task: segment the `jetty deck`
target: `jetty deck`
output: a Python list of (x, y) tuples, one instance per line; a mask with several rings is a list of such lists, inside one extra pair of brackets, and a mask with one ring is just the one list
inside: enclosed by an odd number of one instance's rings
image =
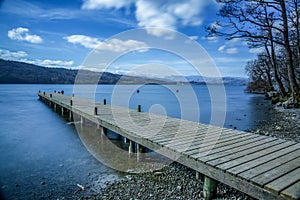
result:
[[(207, 125), (199, 123), (157, 115), (107, 104), (65, 95), (54, 93), (38, 92), (40, 100), (51, 106), (59, 107), (64, 112), (69, 113), (70, 118), (75, 114), (94, 123), (98, 126), (112, 131), (128, 139), (133, 142), (157, 152), (195, 170), (196, 172), (204, 175), (204, 194), (206, 199), (211, 199), (215, 192), (216, 188), (216, 182), (219, 181), (251, 196), (258, 199), (300, 199), (300, 144), (295, 142), (285, 140), (261, 135)], [(144, 128), (151, 124), (151, 129)]]

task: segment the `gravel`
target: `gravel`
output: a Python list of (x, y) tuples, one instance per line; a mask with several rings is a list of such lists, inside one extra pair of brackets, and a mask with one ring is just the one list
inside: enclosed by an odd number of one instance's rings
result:
[[(188, 168), (178, 163), (174, 162), (161, 170), (162, 171), (143, 174), (126, 175), (125, 178), (113, 183), (109, 183), (106, 187), (98, 191), (98, 193), (93, 196), (86, 197), (86, 199), (128, 199), (132, 200), (153, 199), (203, 199), (202, 188), (203, 190), (203, 178), (197, 180), (195, 176), (195, 171)], [(253, 132), (264, 135), (300, 142), (300, 134), (298, 134), (300, 117), (300, 109), (292, 109), (286, 110), (282, 108), (277, 108), (273, 111), (271, 120), (261, 122), (259, 128)], [(221, 183), (218, 183), (217, 188), (217, 194), (216, 199), (232, 200), (236, 199), (251, 200), (254, 199), (232, 188)]]
[[(130, 199), (134, 200), (155, 199), (161, 199), (159, 200), (168, 199), (177, 199), (181, 200), (196, 199), (203, 199), (202, 189), (203, 187), (203, 179), (196, 180), (195, 171), (188, 168), (180, 164), (174, 162), (166, 167), (159, 171), (143, 174), (127, 175), (124, 179), (114, 183), (108, 184), (107, 187), (99, 191), (99, 193), (93, 198), (107, 200), (115, 199), (117, 200)], [(246, 199), (250, 200), (253, 199), (244, 194), (238, 191), (223, 184), (218, 183), (217, 188), (217, 194), (216, 199)]]
[(272, 117), (268, 120), (266, 121), (262, 121), (260, 126), (259, 126), (257, 130), (251, 132), (254, 132), (263, 135), (272, 136), (274, 137), (292, 141), (300, 142), (300, 136), (299, 132), (300, 126), (300, 109), (285, 109), (281, 107), (277, 107), (271, 113)]

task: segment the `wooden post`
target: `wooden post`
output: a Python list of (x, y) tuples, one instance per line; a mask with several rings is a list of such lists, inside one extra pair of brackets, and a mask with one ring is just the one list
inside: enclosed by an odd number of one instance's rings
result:
[(145, 153), (145, 147), (144, 147), (141, 145), (137, 143), (137, 153)]
[(104, 99), (103, 102), (104, 105), (106, 105), (106, 99)]
[(52, 99), (52, 94), (50, 92), (50, 96)]
[(108, 131), (108, 129), (104, 127), (99, 124), (98, 123), (97, 128), (99, 128), (101, 136), (102, 135), (107, 135)]
[(128, 143), (128, 140), (125, 136), (124, 139), (124, 143)]
[(54, 102), (53, 104), (53, 108), (56, 113), (57, 107), (56, 109), (57, 106)]
[(64, 107), (62, 105), (61, 110), (61, 115), (64, 116)]
[(73, 102), (74, 101), (70, 100), (70, 106), (73, 106)]
[(204, 199), (206, 200), (210, 200), (214, 198), (216, 194), (217, 185), (217, 181), (209, 177), (205, 176), (204, 177), (204, 182), (203, 191)]
[(103, 134), (107, 136), (108, 132), (108, 129), (104, 127), (103, 128)]
[(131, 139), (129, 142), (129, 153), (134, 153), (134, 143)]
[(82, 126), (84, 123), (84, 117), (82, 116), (80, 116), (80, 121)]
[(69, 121), (72, 121), (73, 119), (73, 114), (71, 110), (69, 110)]
[(98, 114), (98, 110), (97, 107), (94, 107), (94, 115), (97, 115)]
[(202, 178), (202, 174), (200, 172), (196, 171), (196, 179), (199, 180)]
[(141, 105), (138, 105), (137, 111), (140, 112), (141, 112)]

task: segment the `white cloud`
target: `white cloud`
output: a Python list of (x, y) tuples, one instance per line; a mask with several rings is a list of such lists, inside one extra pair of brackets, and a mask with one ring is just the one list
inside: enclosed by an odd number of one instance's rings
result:
[(0, 49), (0, 58), (7, 60), (17, 61), (24, 62), (31, 64), (40, 65), (38, 66), (53, 67), (68, 68), (73, 67), (74, 61), (52, 60), (48, 59), (42, 60), (41, 59), (33, 60), (27, 59), (28, 55), (26, 52), (22, 51), (12, 51), (4, 49)]
[[(188, 0), (184, 1), (177, 0), (167, 1), (139, 0), (85, 0), (82, 6), (82, 9), (108, 9), (115, 8), (113, 9), (127, 8), (133, 4), (135, 7), (135, 16), (138, 22), (138, 26), (145, 28), (164, 28), (162, 29), (148, 29), (148, 33), (157, 36), (165, 36), (171, 33), (169, 31), (165, 31), (163, 29), (169, 29), (175, 30), (179, 25), (188, 26), (198, 26), (202, 24), (203, 20), (203, 16), (201, 16), (206, 6), (210, 4), (214, 4), (214, 1)], [(169, 39), (173, 39), (170, 36)]]
[(15, 52), (3, 49), (0, 49), (0, 57), (7, 60), (14, 60), (22, 58), (29, 56), (28, 55), (26, 52), (22, 51), (17, 51)]
[(188, 37), (192, 40), (196, 40), (200, 37), (196, 36), (190, 36)]
[(236, 48), (227, 48), (225, 52), (228, 54), (234, 54), (238, 53), (238, 49)]
[(69, 42), (75, 44), (79, 44), (85, 47), (85, 48), (89, 48), (93, 49), (97, 47), (98, 44), (99, 46), (100, 41), (96, 38), (88, 37), (90, 36), (80, 35), (72, 35), (70, 36), (64, 37), (64, 39), (65, 39)]
[(219, 38), (216, 36), (205, 36), (201, 37), (202, 40), (206, 40), (211, 43), (215, 43), (219, 42)]
[(84, 2), (82, 6), (82, 9), (103, 9), (101, 8), (109, 9), (111, 8), (120, 9), (120, 8), (129, 6), (135, 0), (84, 0)]
[(238, 57), (214, 57), (213, 59), (216, 63), (220, 64), (224, 64), (224, 63), (228, 64), (237, 63), (243, 63), (243, 62), (245, 63), (251, 59), (251, 58), (246, 57), (242, 58)]
[(36, 65), (45, 67), (58, 68), (72, 68), (74, 63), (74, 61), (70, 60), (72, 61), (55, 60), (46, 59), (44, 60), (38, 59), (34, 60), (30, 60), (26, 58), (21, 58), (23, 59), (15, 60), (18, 61), (23, 62)]
[(130, 50), (134, 50), (145, 49), (148, 47), (146, 43), (135, 40), (125, 40), (125, 41), (117, 39), (111, 39), (107, 41), (101, 41), (96, 38), (91, 37), (83, 35), (73, 35), (71, 36), (65, 37), (66, 40), (71, 43), (75, 44), (79, 44), (87, 48), (95, 49), (100, 50), (105, 50), (117, 52), (121, 52)]
[(234, 38), (234, 39), (228, 41), (223, 45), (218, 48), (218, 51), (222, 53), (231, 54), (235, 54), (239, 53), (237, 46), (239, 47), (247, 45), (246, 44), (246, 43), (242, 41), (242, 40), (238, 38)]
[(46, 59), (44, 60), (38, 60), (34, 61), (34, 64), (43, 66), (52, 67), (72, 67), (74, 63), (75, 62), (71, 60), (71, 61), (54, 60), (53, 60)]
[(220, 52), (230, 54), (234, 54), (238, 53), (238, 49), (234, 47), (228, 48), (227, 45), (223, 45), (219, 47), (218, 50)]
[(256, 54), (258, 54), (264, 52), (264, 48), (250, 48), (249, 51), (249, 53)]
[(8, 37), (13, 40), (24, 41), (26, 41), (32, 43), (42, 43), (43, 41), (43, 40), (40, 36), (31, 34), (30, 35), (29, 30), (28, 28), (18, 27), (19, 28), (12, 29), (8, 31)]

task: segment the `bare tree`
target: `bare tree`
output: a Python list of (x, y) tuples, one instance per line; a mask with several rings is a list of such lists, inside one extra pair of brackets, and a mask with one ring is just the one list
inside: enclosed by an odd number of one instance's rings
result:
[[(299, 54), (300, 50), (299, 31), (299, 0), (220, 0), (216, 0), (223, 5), (219, 11), (219, 15), (228, 20), (225, 22), (217, 22), (218, 26), (212, 26), (208, 28), (209, 34), (216, 36), (224, 36), (228, 39), (241, 38), (247, 41), (250, 47), (263, 47), (271, 65), (273, 73), (272, 74), (278, 86), (279, 91), (282, 95), (286, 94), (285, 88), (279, 73), (276, 48), (277, 45), (284, 47), (286, 58), (286, 68), (288, 76), (288, 81), (290, 89), (293, 95), (300, 90), (296, 78), (296, 70), (299, 65)], [(222, 29), (217, 28), (222, 26)], [(294, 56), (296, 51), (297, 56)], [(288, 11), (287, 8), (287, 2), (288, 4)], [(292, 34), (294, 38), (291, 37)]]

